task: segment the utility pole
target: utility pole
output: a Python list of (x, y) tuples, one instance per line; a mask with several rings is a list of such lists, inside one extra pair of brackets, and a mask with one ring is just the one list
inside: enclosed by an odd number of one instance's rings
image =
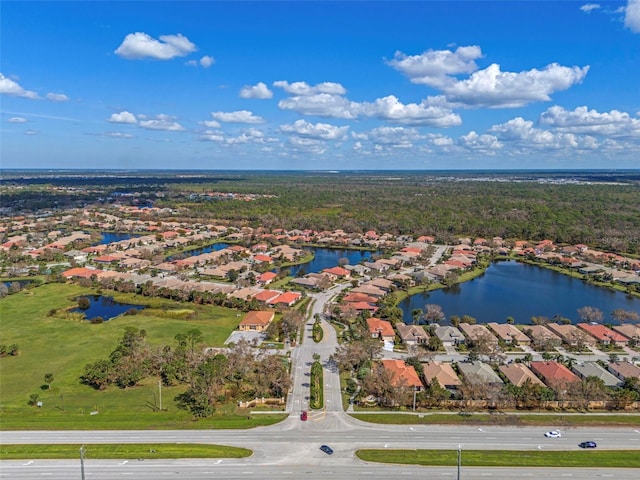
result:
[(161, 412), (162, 410), (162, 379), (159, 379), (159, 384), (158, 382), (159, 388), (159, 406)]
[(85, 480), (84, 461), (84, 455), (85, 449), (83, 444), (80, 449), (81, 470), (81, 479), (84, 480)]
[(458, 445), (457, 460), (457, 480), (460, 480), (461, 468), (461, 445)]
[(416, 390), (414, 386), (413, 397), (413, 410), (415, 413), (416, 407)]

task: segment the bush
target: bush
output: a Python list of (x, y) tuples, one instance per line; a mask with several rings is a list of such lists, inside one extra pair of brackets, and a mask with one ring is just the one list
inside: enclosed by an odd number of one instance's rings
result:
[(82, 310), (86, 310), (90, 308), (90, 301), (88, 298), (84, 297), (80, 297), (78, 300), (78, 308)]

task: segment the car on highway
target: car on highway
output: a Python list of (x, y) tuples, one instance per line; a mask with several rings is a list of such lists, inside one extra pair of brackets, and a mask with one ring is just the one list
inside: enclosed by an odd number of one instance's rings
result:
[(300, 420), (303, 421), (307, 421), (308, 417), (308, 412), (306, 411), (302, 411), (300, 415)]
[(581, 448), (595, 448), (597, 447), (596, 442), (592, 441), (583, 441), (585, 442), (581, 442), (578, 446)]
[(319, 449), (328, 455), (332, 455), (333, 453), (333, 449), (326, 445), (321, 445)]
[(544, 436), (548, 438), (561, 438), (561, 433), (558, 431), (557, 430), (553, 430), (545, 433)]

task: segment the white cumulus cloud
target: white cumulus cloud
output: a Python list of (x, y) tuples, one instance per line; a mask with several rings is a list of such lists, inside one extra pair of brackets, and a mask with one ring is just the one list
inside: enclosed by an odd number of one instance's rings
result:
[(495, 136), (486, 134), (480, 135), (473, 130), (466, 135), (461, 136), (459, 139), (459, 143), (467, 149), (478, 150), (490, 153), (503, 147), (502, 145)]
[(210, 56), (203, 56), (199, 61), (200, 65), (205, 68), (209, 68), (211, 66), (215, 63), (215, 61), (214, 57)]
[(143, 32), (135, 32), (127, 35), (120, 46), (113, 52), (126, 59), (133, 59), (152, 58), (160, 60), (168, 60), (177, 57), (185, 56), (195, 51), (196, 47), (188, 38), (180, 34), (174, 35), (161, 35), (158, 40)]
[(534, 69), (517, 73), (501, 71), (500, 66), (495, 64), (472, 74), (470, 78), (452, 84), (442, 89), (447, 99), (451, 102), (473, 107), (503, 108), (508, 107), (520, 107), (536, 101), (549, 101), (552, 93), (565, 90), (574, 85), (581, 82), (588, 72), (589, 67), (566, 67), (555, 63), (549, 65), (542, 70)]
[(255, 115), (251, 112), (247, 110), (238, 110), (240, 111), (226, 112), (219, 112), (221, 111), (211, 113), (212, 117), (220, 121), (228, 123), (240, 123), (253, 124), (262, 123), (265, 121), (260, 117)]
[(578, 136), (573, 133), (567, 133), (559, 131), (553, 131), (540, 129), (533, 126), (533, 122), (525, 120), (519, 116), (502, 124), (495, 125), (489, 129), (489, 133), (495, 135), (498, 140), (504, 143), (510, 143), (513, 149), (518, 152), (523, 153), (533, 150), (567, 150), (590, 149), (594, 148), (595, 143), (593, 138), (589, 136)]
[(253, 86), (246, 86), (241, 89), (240, 94), (240, 98), (251, 99), (269, 99), (273, 97), (273, 92), (269, 89), (265, 83), (260, 82)]
[(159, 114), (153, 119), (145, 120), (141, 120), (139, 123), (140, 127), (147, 129), (153, 130), (174, 131), (182, 131), (186, 129), (174, 120), (176, 119), (168, 115), (163, 114)]
[(206, 121), (202, 121), (201, 124), (206, 127), (211, 128), (219, 128), (222, 126), (221, 125), (218, 121), (212, 120), (208, 120)]
[(277, 81), (273, 83), (274, 87), (282, 88), (287, 93), (291, 95), (300, 96), (321, 94), (342, 95), (346, 94), (346, 89), (341, 84), (333, 82), (323, 82), (313, 86), (310, 85), (305, 82), (298, 82), (290, 83), (286, 81)]
[(483, 56), (479, 46), (458, 47), (455, 51), (445, 50), (429, 50), (419, 55), (410, 56), (398, 51), (395, 54), (393, 59), (387, 62), (391, 66), (408, 77), (412, 83), (429, 85), (433, 87), (440, 88), (451, 82), (452, 76), (464, 73), (472, 73), (478, 69), (475, 60)]
[(326, 140), (340, 140), (344, 139), (349, 128), (348, 126), (340, 127), (324, 123), (319, 123), (313, 124), (302, 120), (298, 120), (292, 124), (285, 124), (280, 126), (280, 130), (285, 133), (290, 133), (298, 136), (315, 139)]
[(32, 91), (26, 90), (13, 80), (4, 76), (1, 72), (0, 74), (0, 94), (4, 94), (12, 96), (21, 97), (31, 99), (38, 99), (39, 97), (37, 93)]
[(625, 26), (635, 33), (640, 33), (640, 0), (629, 0), (625, 9), (625, 17), (624, 22)]
[(357, 105), (356, 111), (367, 117), (376, 117), (376, 118), (406, 125), (417, 125), (439, 127), (448, 127), (460, 125), (462, 122), (460, 117), (449, 109), (438, 105), (430, 105), (428, 99), (418, 104), (415, 103), (403, 104), (396, 96), (391, 95), (377, 99), (371, 103), (365, 102)]
[(347, 119), (354, 119), (358, 116), (354, 111), (355, 104), (351, 102), (342, 95), (323, 93), (317, 93), (319, 94), (296, 96), (281, 100), (278, 104), (278, 107), (283, 110), (292, 110), (304, 115), (309, 115)]
[(26, 123), (29, 121), (25, 118), (21, 117), (12, 117), (7, 120), (10, 123)]
[(499, 108), (521, 107), (533, 102), (550, 100), (550, 95), (555, 92), (565, 90), (582, 81), (590, 67), (567, 67), (553, 63), (540, 70), (535, 69), (519, 72), (503, 72), (498, 64), (494, 63), (481, 70), (475, 62), (484, 55), (478, 46), (458, 47), (455, 51), (447, 50), (429, 50), (419, 55), (407, 55), (399, 51), (387, 64), (407, 76), (412, 83), (428, 85), (441, 91), (450, 106), (474, 108), (480, 107)]
[(138, 123), (137, 119), (135, 115), (127, 111), (123, 111), (121, 112), (112, 114), (108, 121), (112, 123), (134, 124)]
[(602, 7), (598, 4), (592, 3), (588, 3), (581, 6), (580, 5), (580, 10), (586, 13), (589, 13), (594, 10), (600, 9)]
[(597, 135), (618, 136), (627, 136), (640, 137), (640, 119), (631, 117), (628, 113), (616, 110), (612, 110), (608, 112), (599, 112), (595, 110), (590, 110), (585, 106), (578, 107), (572, 111), (567, 110), (559, 106), (555, 106), (550, 108), (540, 116), (540, 123), (564, 132), (568, 132)]
[(51, 101), (58, 102), (64, 102), (69, 100), (68, 96), (64, 94), (54, 93), (48, 93), (47, 95), (46, 93), (46, 98)]

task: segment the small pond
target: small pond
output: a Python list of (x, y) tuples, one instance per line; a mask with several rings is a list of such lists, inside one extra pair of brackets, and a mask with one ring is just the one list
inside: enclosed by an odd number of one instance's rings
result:
[(140, 237), (140, 235), (136, 234), (127, 233), (119, 232), (101, 232), (102, 237), (100, 241), (94, 244), (94, 246), (99, 245), (104, 245), (120, 241), (127, 240)]
[(221, 242), (222, 243), (216, 243), (208, 246), (190, 250), (183, 252), (167, 257), (167, 261), (172, 261), (178, 259), (182, 259), (193, 256), (196, 256), (215, 251), (219, 251), (229, 246), (229, 244)]
[(98, 295), (87, 295), (89, 296), (78, 297), (77, 301), (81, 298), (86, 298), (89, 302), (89, 308), (85, 309), (77, 308), (70, 310), (74, 312), (84, 313), (86, 320), (91, 321), (101, 316), (104, 322), (116, 317), (132, 309), (141, 310), (146, 307), (139, 305), (126, 304), (115, 301), (113, 297)]
[(345, 258), (349, 260), (349, 265), (358, 265), (362, 260), (369, 260), (375, 252), (358, 250), (342, 249), (334, 249), (315, 247), (304, 247), (303, 250), (308, 251), (314, 254), (314, 259), (308, 263), (287, 267), (290, 271), (292, 276), (297, 276), (301, 270), (305, 273), (315, 273), (320, 272), (325, 269), (338, 266), (340, 258)]

